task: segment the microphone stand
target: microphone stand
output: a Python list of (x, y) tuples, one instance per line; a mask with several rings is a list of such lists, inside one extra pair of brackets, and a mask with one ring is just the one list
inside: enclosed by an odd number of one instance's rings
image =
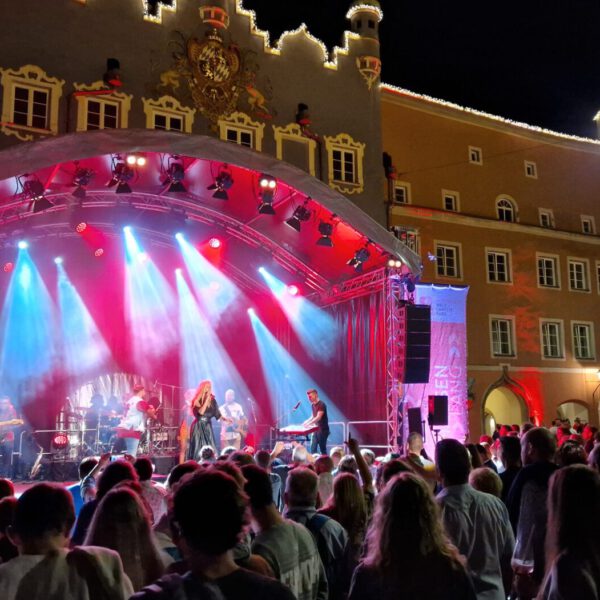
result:
[(273, 441), (274, 439), (273, 432), (279, 427), (277, 427), (283, 419), (288, 417), (296, 411), (300, 406), (300, 402), (299, 400), (293, 408), (286, 412), (277, 419), (270, 428), (271, 447), (272, 449), (274, 445)]

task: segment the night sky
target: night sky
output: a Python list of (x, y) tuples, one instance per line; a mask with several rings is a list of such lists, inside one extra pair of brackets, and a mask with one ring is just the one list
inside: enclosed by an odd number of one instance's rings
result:
[[(568, 133), (596, 137), (596, 129), (592, 118), (600, 108), (600, 0), (381, 0), (384, 17), (381, 27), (383, 81), (395, 85), (512, 119)], [(269, 30), (275, 40), (285, 29), (293, 29), (305, 21), (311, 32), (331, 47), (341, 43), (342, 33), (348, 26), (345, 15), (351, 0), (245, 0), (244, 6), (257, 12), (259, 27)]]

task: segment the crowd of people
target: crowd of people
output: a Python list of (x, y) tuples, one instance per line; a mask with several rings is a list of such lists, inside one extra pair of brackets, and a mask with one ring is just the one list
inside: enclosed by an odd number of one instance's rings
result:
[(146, 457), (111, 460), (111, 455), (85, 459), (80, 466), (80, 481), (72, 486), (37, 483), (15, 498), (12, 482), (0, 479), (0, 595), (3, 600), (48, 598), (164, 600), (205, 599), (300, 600), (475, 599), (600, 599), (600, 434), (590, 425), (561, 422), (548, 427), (499, 426), (493, 436), (483, 436), (476, 445), (445, 438), (436, 444), (434, 458), (426, 455), (421, 434), (411, 433), (403, 453), (379, 458), (350, 437), (345, 448), (335, 447), (327, 454), (311, 454), (302, 444), (291, 451), (280, 442), (271, 450), (226, 448), (219, 456), (210, 445), (199, 450), (199, 460), (187, 460), (174, 467), (163, 484), (153, 482), (153, 463)]

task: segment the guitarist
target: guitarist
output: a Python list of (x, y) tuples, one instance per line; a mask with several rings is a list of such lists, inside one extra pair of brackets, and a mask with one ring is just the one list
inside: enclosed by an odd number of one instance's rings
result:
[(221, 429), (221, 447), (231, 446), (240, 449), (247, 432), (247, 419), (244, 414), (243, 408), (239, 403), (235, 402), (235, 393), (233, 389), (228, 389), (225, 393), (225, 402), (220, 408), (221, 413), (225, 416), (233, 420), (232, 424), (223, 423)]
[(22, 424), (22, 421), (17, 418), (17, 413), (7, 396), (2, 396), (0, 400), (0, 477), (12, 477), (10, 471), (12, 454), (14, 447), (14, 441), (15, 437), (13, 429), (16, 426)]

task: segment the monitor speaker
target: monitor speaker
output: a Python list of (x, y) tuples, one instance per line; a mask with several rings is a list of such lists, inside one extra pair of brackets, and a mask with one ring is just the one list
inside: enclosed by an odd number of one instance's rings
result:
[(448, 395), (430, 395), (428, 398), (429, 413), (428, 420), (430, 426), (435, 427), (444, 426), (448, 425)]
[(421, 409), (417, 407), (418, 408), (408, 408), (407, 412), (408, 420), (409, 434), (414, 432), (419, 433), (423, 436), (423, 426), (421, 416)]

